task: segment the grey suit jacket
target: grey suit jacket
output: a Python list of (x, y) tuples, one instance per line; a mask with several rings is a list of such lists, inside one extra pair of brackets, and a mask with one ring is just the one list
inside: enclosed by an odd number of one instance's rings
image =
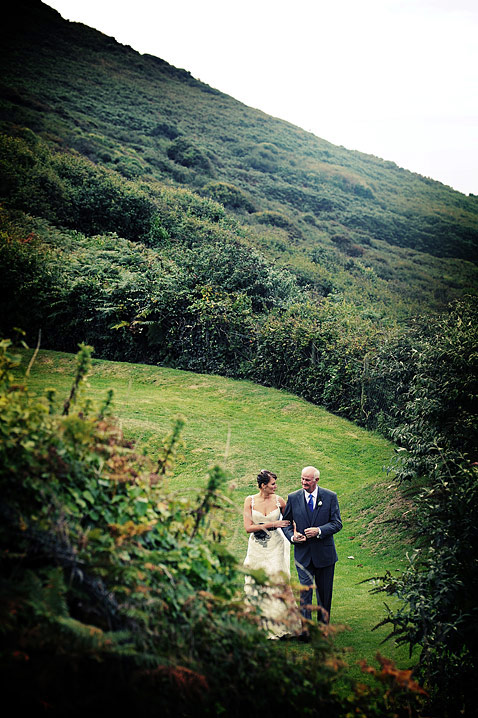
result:
[[(283, 512), (283, 518), (290, 521), (291, 525), (281, 530), (294, 545), (294, 559), (304, 566), (311, 564), (319, 568), (333, 564), (338, 560), (333, 535), (342, 529), (342, 525), (337, 494), (319, 486), (318, 491), (316, 506), (312, 515), (306, 504), (303, 488), (289, 494), (286, 506)], [(295, 521), (298, 532), (303, 533), (307, 527), (316, 526), (321, 529), (321, 534), (316, 538), (309, 539), (301, 544), (292, 542), (293, 532), (292, 521)]]

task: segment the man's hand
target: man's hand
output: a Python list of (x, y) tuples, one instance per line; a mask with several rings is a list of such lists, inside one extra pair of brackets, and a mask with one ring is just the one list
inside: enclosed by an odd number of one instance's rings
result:
[(294, 543), (298, 543), (305, 542), (307, 537), (303, 534), (298, 532), (297, 529), (295, 521), (293, 521), (293, 530), (294, 528), (293, 541)]
[(320, 535), (320, 529), (317, 527), (309, 527), (305, 529), (305, 535), (307, 539), (314, 538)]

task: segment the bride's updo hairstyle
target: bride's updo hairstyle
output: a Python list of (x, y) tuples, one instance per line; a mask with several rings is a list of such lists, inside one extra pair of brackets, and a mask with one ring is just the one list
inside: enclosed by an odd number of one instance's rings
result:
[(260, 490), (263, 486), (268, 484), (271, 479), (277, 479), (277, 475), (269, 471), (265, 470), (261, 470), (259, 474), (257, 476), (257, 483)]

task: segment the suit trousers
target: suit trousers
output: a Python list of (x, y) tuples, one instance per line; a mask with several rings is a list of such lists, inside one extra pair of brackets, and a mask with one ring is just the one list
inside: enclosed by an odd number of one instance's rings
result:
[(312, 586), (307, 590), (301, 590), (300, 598), (301, 612), (305, 619), (311, 619), (311, 609), (306, 607), (312, 604), (313, 583), (315, 585), (317, 603), (320, 608), (317, 612), (317, 618), (324, 623), (328, 623), (330, 618), (335, 563), (325, 567), (316, 567), (311, 563), (304, 567), (296, 561), (296, 566), (300, 583), (303, 586)]

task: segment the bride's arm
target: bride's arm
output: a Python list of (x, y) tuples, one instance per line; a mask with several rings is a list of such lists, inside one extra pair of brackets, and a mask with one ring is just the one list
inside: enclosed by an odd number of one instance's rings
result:
[(282, 516), (286, 518), (287, 522), (287, 526), (283, 529), (283, 533), (290, 543), (292, 541), (294, 534), (294, 530), (291, 524), (292, 518), (292, 512), (289, 499), (287, 503), (279, 496), (279, 501), (281, 508), (281, 512)]

